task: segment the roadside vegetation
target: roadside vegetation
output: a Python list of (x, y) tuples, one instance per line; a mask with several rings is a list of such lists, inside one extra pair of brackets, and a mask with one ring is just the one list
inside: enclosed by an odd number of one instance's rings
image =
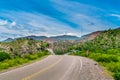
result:
[(49, 44), (45, 43), (47, 42), (36, 41), (32, 39), (20, 39), (10, 42), (4, 42), (0, 43), (0, 49), (1, 47), (0, 54), (0, 71), (13, 67), (21, 65), (25, 63), (31, 62), (32, 61), (43, 57), (50, 54), (49, 53), (46, 49), (47, 48)]
[(50, 54), (46, 51), (42, 51), (34, 54), (27, 54), (22, 57), (17, 56), (13, 57), (10, 56), (10, 54), (4, 52), (0, 52), (0, 71), (7, 69), (11, 67), (13, 67), (21, 65), (25, 63), (27, 63), (34, 60), (41, 58), (47, 55), (48, 55)]
[[(107, 31), (105, 31), (95, 38), (94, 40), (85, 42), (84, 43), (82, 42), (78, 44), (73, 46), (72, 48), (71, 46), (71, 50), (73, 50), (73, 52), (71, 52), (71, 55), (76, 55), (81, 56), (88, 57), (95, 60), (96, 61), (103, 66), (108, 70), (109, 70), (115, 79), (116, 80), (120, 80), (120, 29), (111, 30), (111, 29)], [(76, 51), (77, 49), (77, 53)]]
[(115, 79), (116, 80), (120, 80), (120, 56), (113, 54), (100, 53), (88, 52), (88, 55), (86, 50), (86, 52), (82, 51), (84, 52), (72, 52), (72, 55), (83, 56), (84, 57), (88, 57), (95, 60), (96, 61), (101, 65), (103, 66), (108, 70), (109, 70)]
[(69, 41), (65, 40), (67, 41), (60, 41), (53, 43), (53, 50), (57, 55), (61, 55), (69, 52), (70, 51), (70, 47), (71, 47), (76, 43)]

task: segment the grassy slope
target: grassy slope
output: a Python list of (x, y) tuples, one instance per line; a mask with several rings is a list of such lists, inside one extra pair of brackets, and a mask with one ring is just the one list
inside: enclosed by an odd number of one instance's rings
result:
[(38, 60), (39, 60), (49, 54), (48, 52), (43, 51), (38, 53), (33, 54), (29, 55), (31, 54), (28, 54), (23, 57), (18, 57), (10, 59), (7, 59), (3, 61), (0, 61), (0, 71), (2, 71), (8, 69), (14, 68), (18, 66), (22, 65), (26, 63), (30, 63), (35, 61)]
[(27, 63), (40, 58), (45, 56), (49, 54), (49, 52), (45, 49), (47, 48), (49, 44), (48, 44), (44, 42), (38, 41), (31, 39), (17, 39), (17, 40), (10, 42), (4, 42), (0, 43), (0, 59), (1, 57), (0, 62), (0, 71), (3, 70), (13, 67), (18, 66), (22, 64)]
[(120, 80), (120, 30), (118, 29), (114, 30), (111, 30), (105, 31), (94, 39), (94, 40), (83, 43), (81, 43), (77, 45), (76, 45), (70, 49), (76, 50), (80, 50), (81, 52), (74, 53), (73, 51), (73, 55), (77, 55), (84, 56), (91, 58), (97, 61), (98, 62), (111, 72), (112, 72), (112, 74), (115, 79), (116, 80)]

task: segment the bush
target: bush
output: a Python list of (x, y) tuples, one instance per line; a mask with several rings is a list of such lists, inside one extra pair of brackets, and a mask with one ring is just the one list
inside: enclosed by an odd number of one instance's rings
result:
[(112, 72), (120, 72), (120, 62), (115, 63), (117, 62), (111, 62), (112, 63), (108, 63), (106, 66), (108, 69), (109, 70)]
[(5, 52), (0, 52), (0, 61), (3, 61), (7, 59), (10, 59), (10, 54), (9, 54)]
[(85, 57), (85, 52), (71, 52), (71, 56), (72, 55), (82, 56)]
[(16, 61), (16, 59), (10, 59), (12, 60), (8, 60), (7, 62), (9, 65), (9, 67), (17, 66), (18, 64)]
[(28, 59), (20, 58), (16, 58), (15, 61), (15, 63), (20, 64), (22, 64), (28, 62)]
[[(35, 54), (27, 54), (22, 57), (24, 58), (18, 57), (17, 57), (9, 59), (10, 57), (10, 55), (4, 52), (1, 52), (1, 54), (0, 59), (5, 61), (0, 62), (0, 70), (8, 69), (10, 67), (19, 66), (17, 65), (23, 64), (28, 62), (39, 58), (40, 57), (47, 55), (49, 53), (47, 51), (43, 51)], [(7, 59), (9, 60), (4, 60)], [(1, 58), (1, 56), (2, 56), (2, 57)]]
[(115, 79), (116, 80), (120, 80), (120, 72), (115, 72), (117, 73), (113, 73), (115, 74), (113, 75)]
[(38, 58), (38, 56), (36, 55), (30, 55), (29, 58), (29, 60), (34, 60)]
[(7, 62), (5, 63), (0, 63), (0, 70), (4, 69), (8, 69), (9, 68), (9, 64)]
[(107, 50), (107, 53), (110, 54), (116, 54), (120, 53), (120, 50), (116, 49), (111, 49)]
[(31, 54), (25, 54), (23, 58), (25, 59), (29, 59), (30, 55)]
[(95, 53), (91, 53), (89, 57), (99, 62), (107, 62), (105, 63), (114, 62), (118, 62), (119, 61), (118, 56), (114, 55), (106, 54)]
[(43, 52), (38, 52), (40, 53), (36, 53), (38, 57), (42, 57), (43, 56)]

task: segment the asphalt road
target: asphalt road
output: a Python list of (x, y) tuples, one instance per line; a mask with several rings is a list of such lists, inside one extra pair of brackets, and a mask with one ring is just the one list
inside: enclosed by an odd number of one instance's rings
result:
[(62, 56), (52, 55), (42, 60), (26, 66), (19, 68), (6, 72), (0, 74), (0, 80), (113, 80), (113, 79), (106, 75), (106, 74), (97, 63), (92, 60), (86, 58), (73, 56), (64, 55)]

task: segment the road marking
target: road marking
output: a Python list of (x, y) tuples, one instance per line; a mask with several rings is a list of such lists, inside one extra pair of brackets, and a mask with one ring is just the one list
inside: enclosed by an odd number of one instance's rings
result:
[(61, 57), (58, 61), (53, 64), (48, 66), (37, 72), (32, 74), (29, 76), (22, 79), (23, 80), (28, 80), (44, 72), (48, 70), (58, 64), (62, 59)]

